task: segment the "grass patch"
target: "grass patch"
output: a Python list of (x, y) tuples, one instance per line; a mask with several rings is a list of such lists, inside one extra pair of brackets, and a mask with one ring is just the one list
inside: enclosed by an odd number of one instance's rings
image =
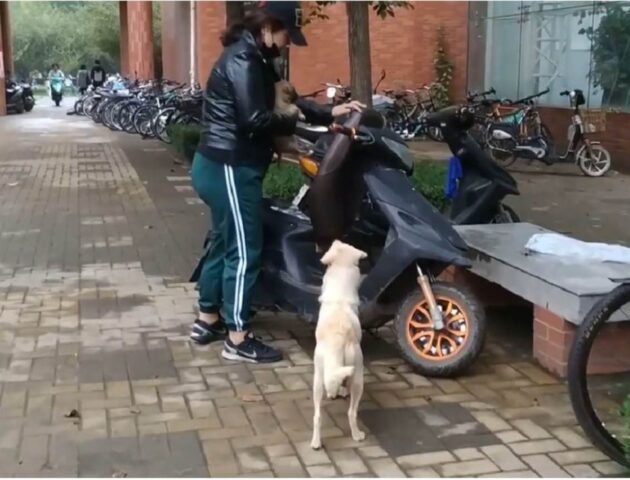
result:
[(619, 413), (622, 418), (623, 426), (623, 432), (620, 440), (625, 449), (626, 456), (630, 461), (630, 395), (628, 395), (622, 405)]

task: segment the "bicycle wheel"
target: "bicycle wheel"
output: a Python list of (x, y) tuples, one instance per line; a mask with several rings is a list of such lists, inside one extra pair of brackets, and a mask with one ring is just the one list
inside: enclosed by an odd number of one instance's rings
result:
[(587, 314), (578, 330), (569, 356), (568, 371), (568, 382), (570, 398), (575, 414), (580, 425), (593, 444), (612, 459), (630, 469), (630, 354), (630, 350), (624, 336), (630, 332), (628, 322), (618, 322), (617, 314), (630, 319), (630, 283), (619, 286), (598, 301)]

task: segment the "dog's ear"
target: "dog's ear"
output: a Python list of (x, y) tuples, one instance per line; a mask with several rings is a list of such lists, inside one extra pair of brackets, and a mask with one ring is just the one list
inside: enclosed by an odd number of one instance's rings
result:
[(332, 264), (336, 259), (339, 252), (340, 247), (341, 243), (337, 240), (335, 240), (330, 247), (327, 252), (323, 255), (321, 259), (321, 263), (328, 266)]

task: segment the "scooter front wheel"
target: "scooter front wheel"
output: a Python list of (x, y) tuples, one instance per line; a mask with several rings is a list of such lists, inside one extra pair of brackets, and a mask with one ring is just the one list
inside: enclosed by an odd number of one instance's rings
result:
[(403, 357), (418, 373), (430, 377), (453, 377), (461, 374), (473, 364), (481, 352), (485, 340), (486, 322), (484, 310), (474, 296), (465, 289), (441, 282), (434, 282), (432, 288), (437, 304), (443, 315), (444, 328), (438, 331), (434, 329), (427, 301), (419, 288), (410, 292), (401, 305), (394, 321), (395, 338)]
[(611, 156), (607, 149), (601, 145), (597, 144), (591, 144), (592, 157), (590, 156), (585, 144), (578, 151), (576, 155), (577, 162), (583, 174), (590, 177), (600, 177), (606, 174), (611, 169)]

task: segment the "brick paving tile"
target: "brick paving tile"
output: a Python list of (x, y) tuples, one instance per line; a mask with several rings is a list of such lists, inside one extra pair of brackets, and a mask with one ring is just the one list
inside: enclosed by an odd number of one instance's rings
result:
[(422, 468), (412, 469), (407, 471), (408, 476), (412, 478), (436, 478), (440, 477), (439, 473), (431, 467), (424, 467)]
[(461, 476), (470, 476), (496, 472), (500, 470), (492, 461), (485, 459), (483, 460), (474, 460), (452, 463), (441, 465), (438, 469), (444, 477)]
[(264, 448), (267, 454), (270, 458), (277, 457), (286, 456), (290, 456), (295, 454), (295, 450), (292, 444), (286, 443), (287, 444), (282, 444), (266, 446)]
[(546, 455), (540, 454), (534, 455), (526, 455), (521, 458), (527, 465), (539, 475), (543, 477), (550, 477), (559, 478), (570, 477), (565, 470), (564, 470)]
[(346, 449), (344, 450), (336, 450), (330, 452), (330, 456), (333, 462), (340, 471), (342, 475), (354, 475), (368, 472), (365, 464), (359, 455), (354, 450)]
[(367, 464), (377, 477), (384, 478), (396, 478), (405, 477), (405, 474), (393, 460), (389, 458), (374, 458), (367, 460)]
[(551, 438), (551, 434), (546, 430), (535, 423), (529, 419), (518, 419), (510, 422), (513, 426), (528, 438), (533, 440), (538, 439), (542, 439)]
[(503, 472), (488, 474), (480, 475), (480, 477), (489, 478), (540, 478), (534, 471), (530, 470), (519, 470), (517, 471)]
[(576, 432), (574, 428), (568, 427), (559, 427), (551, 430), (551, 433), (559, 440), (569, 448), (583, 448), (590, 447), (590, 443), (583, 435)]
[(202, 444), (203, 450), (207, 463), (210, 476), (223, 477), (235, 476), (241, 473), (233, 451), (228, 443), (220, 441), (207, 441)]
[(513, 430), (507, 430), (509, 431), (497, 432), (496, 435), (502, 442), (507, 444), (512, 443), (519, 442), (528, 440), (527, 438), (517, 431)]
[(307, 466), (326, 464), (330, 463), (331, 459), (324, 449), (315, 450), (311, 448), (310, 441), (304, 441), (302, 442), (298, 442), (294, 444), (300, 458), (303, 464)]
[(589, 463), (606, 460), (609, 458), (600, 451), (594, 448), (585, 448), (587, 449), (573, 450), (556, 453), (550, 453), (549, 456), (557, 463), (564, 466), (565, 465), (577, 463)]
[(556, 452), (566, 450), (566, 447), (556, 440), (553, 439), (549, 440), (542, 440), (521, 442), (510, 444), (510, 448), (518, 455), (528, 455), (532, 454)]
[(597, 462), (590, 465), (601, 474), (604, 475), (614, 475), (627, 474), (628, 472), (626, 468), (613, 461), (609, 460), (607, 461)]
[(481, 447), (482, 452), (503, 471), (508, 471), (517, 470), (525, 468), (525, 466), (505, 445), (494, 445), (490, 446)]
[(313, 466), (308, 466), (307, 471), (310, 477), (315, 478), (327, 478), (338, 477), (338, 473), (333, 465), (315, 465)]
[(365, 458), (379, 458), (388, 456), (387, 452), (378, 446), (371, 446), (369, 447), (361, 447), (357, 449), (361, 456)]
[(305, 477), (306, 473), (304, 470), (297, 457), (293, 456), (285, 456), (281, 457), (277, 457), (271, 458), (272, 468), (277, 477)]
[(270, 467), (264, 452), (262, 448), (258, 447), (256, 448), (246, 449), (237, 452), (237, 457), (243, 472), (252, 472), (269, 470)]
[(483, 459), (486, 458), (485, 455), (476, 448), (461, 448), (451, 451), (459, 460), (463, 461)]
[(414, 468), (434, 465), (456, 461), (455, 457), (448, 451), (440, 451), (440, 452), (412, 454), (396, 458), (397, 463), (405, 470)]
[(587, 464), (581, 464), (577, 463), (579, 464), (567, 465), (563, 467), (570, 475), (574, 477), (585, 478), (591, 478), (600, 477), (600, 473), (596, 471), (593, 467)]

